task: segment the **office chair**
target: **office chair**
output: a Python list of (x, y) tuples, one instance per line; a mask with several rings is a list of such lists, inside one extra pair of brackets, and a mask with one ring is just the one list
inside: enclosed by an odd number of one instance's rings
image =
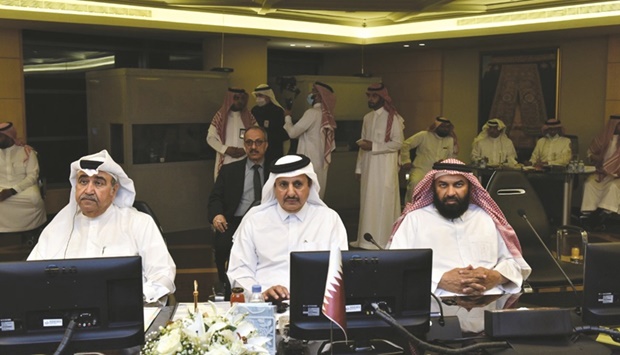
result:
[[(569, 284), (564, 277), (551, 257), (544, 248), (524, 218), (519, 213), (520, 209), (524, 211), (528, 219), (550, 250), (556, 250), (556, 243), (555, 234), (549, 222), (544, 208), (538, 196), (525, 175), (518, 171), (496, 171), (491, 178), (487, 186), (487, 190), (503, 212), (508, 222), (514, 229), (521, 243), (523, 257), (532, 268), (532, 272), (527, 281), (534, 290), (549, 287), (565, 287)], [(583, 264), (574, 264), (567, 262), (559, 262), (563, 269), (574, 284), (583, 284)], [(561, 233), (581, 233), (587, 241), (587, 234), (582, 228), (571, 226), (560, 226)]]
[(134, 200), (133, 207), (137, 210), (141, 212), (145, 213), (151, 216), (159, 229), (163, 237), (163, 229), (155, 213), (145, 201), (138, 200)]

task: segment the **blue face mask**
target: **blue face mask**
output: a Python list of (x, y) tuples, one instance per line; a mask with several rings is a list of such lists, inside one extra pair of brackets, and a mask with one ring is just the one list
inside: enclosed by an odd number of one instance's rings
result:
[(307, 101), (310, 106), (313, 106), (314, 98), (314, 94), (310, 93), (307, 97)]

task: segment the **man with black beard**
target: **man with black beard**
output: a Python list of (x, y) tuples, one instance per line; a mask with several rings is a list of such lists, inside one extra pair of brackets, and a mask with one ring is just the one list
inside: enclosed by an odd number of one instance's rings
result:
[(364, 116), (360, 139), (356, 141), (359, 148), (355, 172), (357, 180), (361, 182), (359, 224), (357, 239), (351, 246), (367, 249), (377, 249), (374, 245), (363, 238), (365, 234), (370, 233), (379, 245), (384, 247), (389, 239), (392, 223), (400, 215), (401, 209), (398, 179), (398, 165), (399, 153), (403, 140), (403, 118), (399, 115), (387, 90), (383, 83), (376, 83), (369, 86), (366, 93), (369, 108), (373, 110)]
[(522, 283), (531, 273), (531, 269), (522, 257), (520, 245), (516, 234), (497, 205), (475, 177), (462, 162), (456, 159), (448, 159), (434, 165), (416, 187), (413, 197), (413, 203), (409, 204), (394, 226), (389, 249), (429, 248), (433, 250), (432, 292), (439, 296), (456, 295), (467, 295), (474, 296), (486, 294), (516, 293), (520, 291)]
[[(441, 160), (456, 157), (458, 153), (458, 146), (457, 139), (452, 122), (446, 118), (439, 116), (434, 121), (427, 130), (421, 131), (406, 139), (403, 143), (400, 153), (400, 161), (403, 169), (409, 170), (409, 177), (405, 199), (406, 202), (411, 202), (412, 194), (415, 187), (424, 176), (431, 168), (434, 163)], [(411, 163), (410, 150), (416, 148), (415, 160)]]

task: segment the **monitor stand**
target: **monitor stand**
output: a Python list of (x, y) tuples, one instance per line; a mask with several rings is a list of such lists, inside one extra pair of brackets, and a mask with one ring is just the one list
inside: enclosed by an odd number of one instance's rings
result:
[(385, 355), (394, 354), (404, 354), (403, 348), (385, 339), (364, 339), (366, 340), (344, 341), (333, 341), (335, 342), (325, 341), (319, 350), (319, 354), (331, 354), (331, 353), (340, 355), (369, 354), (381, 354)]

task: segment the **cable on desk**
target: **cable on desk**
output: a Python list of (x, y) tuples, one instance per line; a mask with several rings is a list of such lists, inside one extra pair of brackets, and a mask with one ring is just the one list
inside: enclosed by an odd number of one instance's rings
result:
[(388, 313), (384, 311), (375, 303), (371, 304), (375, 310), (375, 314), (387, 323), (396, 329), (404, 335), (412, 342), (414, 346), (428, 350), (444, 354), (460, 354), (487, 348), (508, 348), (509, 344), (505, 341), (497, 342), (488, 342), (480, 343), (456, 349), (443, 347), (431, 344), (418, 338), (401, 325)]
[(54, 355), (62, 355), (64, 351), (65, 351), (67, 346), (70, 342), (74, 332), (76, 324), (75, 317), (72, 317), (66, 329), (62, 339), (55, 352), (54, 351)]
[(604, 327), (594, 326), (578, 326), (574, 328), (574, 332), (578, 334), (581, 333), (600, 333), (608, 335), (612, 338), (611, 339), (620, 344), (620, 331), (613, 329)]

